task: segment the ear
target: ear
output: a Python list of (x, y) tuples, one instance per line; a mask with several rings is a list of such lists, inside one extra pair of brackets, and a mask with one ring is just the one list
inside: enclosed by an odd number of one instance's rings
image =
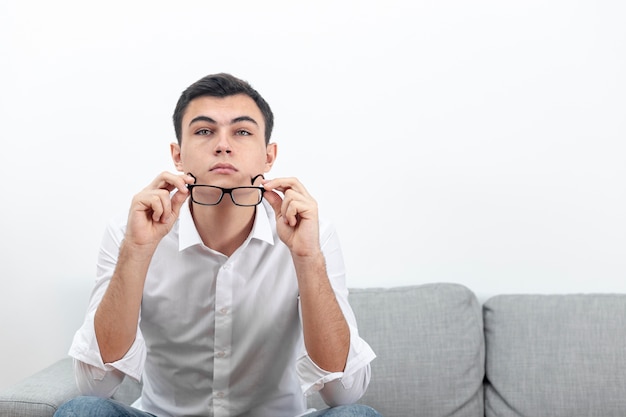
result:
[(277, 144), (275, 143), (271, 143), (266, 146), (266, 157), (265, 170), (264, 172), (266, 173), (270, 171), (276, 159), (277, 155)]
[(176, 168), (179, 172), (183, 172), (183, 166), (182, 162), (180, 145), (177, 143), (170, 143), (170, 148), (172, 159)]

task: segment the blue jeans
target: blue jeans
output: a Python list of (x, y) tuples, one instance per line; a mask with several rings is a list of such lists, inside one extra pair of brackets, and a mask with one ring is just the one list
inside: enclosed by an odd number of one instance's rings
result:
[[(68, 401), (59, 408), (54, 415), (54, 417), (155, 417), (154, 415), (136, 409), (114, 400), (87, 396), (81, 396)], [(306, 417), (381, 417), (380, 414), (373, 409), (364, 405), (354, 404), (321, 410), (306, 415)]]
[(303, 417), (382, 417), (377, 411), (370, 407), (360, 404), (351, 404), (353, 405), (348, 405), (329, 408), (307, 414)]
[(139, 410), (114, 400), (96, 397), (86, 396), (79, 396), (61, 405), (54, 415), (54, 417), (157, 417), (153, 415)]

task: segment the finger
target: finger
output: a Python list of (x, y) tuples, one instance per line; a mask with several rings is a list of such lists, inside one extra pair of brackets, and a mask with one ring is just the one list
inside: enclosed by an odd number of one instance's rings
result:
[(152, 217), (153, 221), (157, 222), (161, 222), (165, 223), (167, 220), (171, 211), (171, 201), (169, 196), (169, 192), (163, 191), (154, 193), (150, 201), (151, 203)]
[(174, 193), (174, 194), (171, 199), (172, 210), (174, 215), (178, 217), (180, 210), (182, 206), (189, 196), (188, 190), (185, 186), (185, 192), (181, 192), (180, 190)]
[(175, 175), (168, 172), (163, 172), (156, 177), (155, 177), (153, 181), (145, 188), (145, 190), (166, 189), (171, 191), (172, 189), (176, 188), (174, 184), (176, 180)]
[(298, 214), (299, 214), (301, 205), (300, 202), (291, 200), (289, 203), (283, 203), (284, 211), (284, 216), (285, 220), (291, 227), (295, 227), (297, 224), (299, 219)]
[(282, 216), (281, 209), (282, 204), (283, 200), (280, 195), (272, 190), (267, 190), (264, 194), (264, 198), (268, 201), (275, 213), (277, 220)]
[(277, 178), (269, 180), (263, 181), (263, 186), (267, 189), (271, 189), (285, 193), (286, 191), (291, 189), (296, 191), (308, 197), (310, 196), (307, 190), (303, 185), (297, 178), (292, 177), (290, 178)]
[(143, 193), (135, 197), (132, 205), (131, 212), (140, 213), (145, 215), (154, 221), (159, 221), (163, 213), (163, 206), (160, 199), (158, 195), (154, 194)]
[(298, 213), (297, 210), (296, 199), (300, 197), (296, 192), (291, 189), (285, 190), (283, 202), (281, 208), (281, 212), (284, 218), (285, 222), (294, 227), (297, 223), (297, 219), (296, 217)]
[(153, 181), (146, 189), (147, 190), (163, 189), (172, 192), (175, 188), (184, 193), (187, 193), (187, 184), (192, 184), (194, 181), (193, 177), (187, 174), (177, 175), (166, 171), (157, 176)]

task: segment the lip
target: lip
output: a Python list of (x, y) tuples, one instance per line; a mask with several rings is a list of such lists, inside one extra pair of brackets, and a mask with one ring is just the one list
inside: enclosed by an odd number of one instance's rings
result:
[(216, 173), (230, 173), (237, 172), (237, 170), (233, 165), (225, 163), (217, 163), (210, 168), (210, 171)]

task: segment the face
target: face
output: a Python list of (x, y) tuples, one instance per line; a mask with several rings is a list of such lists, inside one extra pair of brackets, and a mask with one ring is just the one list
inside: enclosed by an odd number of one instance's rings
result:
[[(227, 188), (251, 185), (251, 178), (268, 172), (273, 165), (276, 155), (276, 144), (265, 145), (265, 123), (261, 112), (255, 102), (248, 96), (240, 94), (222, 98), (205, 96), (196, 98), (190, 102), (183, 116), (181, 146), (176, 143), (171, 144), (172, 157), (178, 171), (192, 174), (197, 178), (196, 183), (220, 186)], [(257, 179), (255, 185), (260, 184)]]

